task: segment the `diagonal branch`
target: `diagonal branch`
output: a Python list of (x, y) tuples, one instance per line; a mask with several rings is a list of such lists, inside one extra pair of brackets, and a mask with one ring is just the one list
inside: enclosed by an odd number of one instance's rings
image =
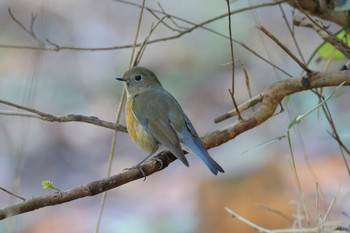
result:
[[(299, 92), (315, 88), (337, 86), (344, 81), (344, 85), (350, 86), (350, 74), (341, 72), (337, 73), (318, 73), (308, 77), (308, 83), (305, 85), (304, 77), (296, 77), (277, 82), (271, 85), (263, 92), (261, 104), (258, 108), (243, 120), (238, 121), (234, 124), (226, 128), (209, 133), (202, 139), (207, 149), (216, 147), (234, 138), (238, 135), (246, 131), (259, 125), (271, 117), (274, 113), (279, 104), (286, 96)], [(138, 168), (134, 168), (120, 173), (116, 175), (79, 186), (69, 190), (51, 193), (41, 196), (30, 198), (20, 203), (0, 210), (0, 219), (4, 219), (13, 216), (32, 211), (43, 207), (56, 205), (89, 196), (93, 196), (128, 183), (144, 177)], [(170, 152), (163, 152), (157, 155), (157, 159), (151, 159), (142, 165), (142, 169), (147, 176), (164, 169), (173, 161), (176, 159)], [(162, 166), (160, 166), (159, 159), (162, 161)]]
[(298, 26), (309, 27), (315, 30), (319, 35), (323, 39), (331, 44), (340, 51), (349, 59), (350, 57), (350, 49), (348, 45), (334, 35), (328, 31), (327, 31), (325, 27), (320, 27), (319, 25), (312, 21), (308, 18), (301, 18), (295, 17), (294, 20), (294, 24)]

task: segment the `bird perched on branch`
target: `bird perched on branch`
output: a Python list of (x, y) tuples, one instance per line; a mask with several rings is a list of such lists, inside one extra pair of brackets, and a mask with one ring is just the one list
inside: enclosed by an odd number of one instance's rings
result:
[(207, 166), (215, 176), (220, 172), (224, 173), (223, 169), (209, 154), (200, 139), (192, 124), (174, 97), (164, 89), (156, 76), (152, 71), (142, 67), (134, 67), (127, 71), (122, 78), (116, 79), (124, 82), (127, 94), (126, 113), (126, 124), (128, 132), (134, 143), (149, 154), (138, 166), (148, 159), (158, 150), (160, 145), (162, 145), (178, 158), (184, 165), (190, 166), (183, 152), (181, 145), (187, 150), (189, 149), (195, 153)]

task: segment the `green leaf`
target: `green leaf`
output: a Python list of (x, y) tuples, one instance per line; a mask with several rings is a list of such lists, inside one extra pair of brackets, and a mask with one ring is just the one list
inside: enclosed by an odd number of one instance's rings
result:
[(44, 188), (47, 188), (52, 189), (57, 191), (61, 191), (61, 190), (54, 186), (52, 181), (46, 180), (45, 180), (41, 182), (41, 186)]
[[(326, 60), (342, 60), (346, 58), (346, 56), (337, 49), (330, 43), (328, 42), (324, 42), (317, 50), (317, 52), (321, 58), (321, 59)], [(346, 30), (342, 30), (337, 33), (336, 32), (336, 37), (343, 41), (343, 42), (349, 46), (350, 46), (350, 32), (349, 34)]]

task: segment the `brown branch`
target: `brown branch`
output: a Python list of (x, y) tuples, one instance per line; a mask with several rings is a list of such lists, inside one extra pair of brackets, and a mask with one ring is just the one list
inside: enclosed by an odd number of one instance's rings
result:
[[(294, 44), (303, 63), (305, 63), (305, 60), (301, 49), (297, 40), (295, 36), (294, 23), (293, 26), (291, 26), (287, 18), (284, 10), (281, 4), (279, 4), (279, 7), (281, 11), (282, 15), (282, 17), (285, 23), (290, 34)], [(294, 15), (293, 13), (292, 15)]]
[(112, 129), (123, 132), (127, 132), (126, 127), (121, 125), (117, 125), (113, 123), (105, 121), (93, 116), (88, 116), (78, 115), (72, 114), (64, 116), (57, 116), (50, 114), (45, 113), (37, 110), (0, 99), (0, 104), (2, 104), (26, 111), (32, 113), (32, 114), (25, 113), (9, 112), (0, 111), (0, 117), (1, 115), (8, 116), (16, 116), (34, 118), (50, 122), (83, 122), (107, 128)]
[[(232, 80), (231, 93), (232, 91), (231, 98), (232, 98), (236, 109), (237, 109), (237, 105), (235, 99), (234, 101), (235, 85), (235, 66), (234, 53), (232, 37), (232, 32), (231, 19), (230, 8), (230, 1), (228, 0), (226, 0), (228, 12), (228, 28), (230, 40), (230, 46), (231, 64), (231, 70)], [(239, 116), (240, 118), (238, 119), (241, 119), (240, 115)], [(238, 113), (239, 115), (239, 110)]]
[(335, 5), (335, 1), (333, 0), (332, 1), (326, 0), (287, 0), (286, 2), (297, 9), (301, 8), (301, 10), (305, 10), (311, 14), (321, 18), (327, 20), (331, 21), (343, 27), (347, 27), (349, 26), (349, 22), (348, 18), (347, 11), (336, 11), (334, 7)]
[(321, 38), (330, 43), (336, 48), (340, 51), (348, 58), (350, 58), (350, 49), (348, 45), (343, 42), (343, 41), (327, 30), (314, 22), (308, 18), (303, 18), (303, 19), (295, 17), (294, 20), (294, 24), (298, 26), (300, 26), (309, 27), (313, 29), (318, 33)]
[(258, 29), (259, 29), (269, 37), (283, 50), (300, 66), (303, 70), (309, 74), (313, 72), (301, 61), (281, 42), (271, 33), (264, 27), (263, 26), (259, 26)]
[[(264, 94), (265, 93), (262, 93), (250, 99), (244, 103), (238, 106), (238, 110), (241, 112), (242, 112), (256, 105), (262, 101)], [(237, 113), (236, 109), (234, 109), (214, 119), (214, 122), (217, 123), (221, 122), (236, 115)]]
[(239, 120), (243, 120), (241, 116), (239, 109), (238, 111), (238, 106), (234, 96), (235, 90), (235, 68), (234, 53), (232, 35), (231, 16), (230, 12), (231, 12), (230, 8), (230, 4), (229, 0), (226, 0), (228, 11), (228, 23), (230, 43), (231, 61), (231, 82), (232, 82), (231, 86), (231, 90), (229, 90), (230, 95), (234, 106), (238, 114), (238, 118)]
[[(305, 86), (304, 77), (297, 77), (276, 82), (268, 87), (263, 94), (261, 104), (257, 109), (245, 118), (245, 120), (238, 121), (234, 124), (226, 128), (209, 133), (202, 139), (207, 149), (216, 147), (234, 138), (238, 135), (261, 124), (272, 116), (283, 98), (291, 94), (315, 88), (337, 86), (343, 82), (346, 85), (350, 85), (350, 75), (347, 73), (340, 72), (336, 73), (318, 73), (308, 77), (308, 85)], [(135, 168), (120, 173), (116, 175), (79, 186), (70, 190), (52, 193), (42, 196), (34, 197), (15, 205), (0, 210), (0, 219), (4, 219), (16, 215), (32, 211), (43, 207), (55, 205), (67, 202), (88, 196), (93, 196), (133, 181), (144, 177), (139, 169)], [(159, 171), (168, 166), (171, 162), (175, 160), (174, 156), (168, 152), (162, 152), (155, 158), (148, 161), (142, 165), (142, 169), (147, 176)], [(161, 158), (162, 164), (158, 163)]]

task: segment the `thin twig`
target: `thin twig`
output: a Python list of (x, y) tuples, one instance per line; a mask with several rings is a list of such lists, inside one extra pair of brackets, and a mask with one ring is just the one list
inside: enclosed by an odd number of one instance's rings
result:
[(257, 205), (263, 209), (267, 210), (278, 215), (291, 222), (292, 222), (295, 220), (291, 217), (290, 217), (286, 214), (269, 206), (265, 204), (261, 203), (257, 203), (259, 204)]
[(330, 205), (329, 205), (327, 210), (325, 214), (323, 220), (322, 218), (323, 223), (326, 222), (327, 219), (330, 213), (330, 212), (334, 207), (336, 201), (336, 197), (333, 197), (331, 202)]
[(9, 9), (8, 7), (8, 12), (12, 20), (21, 28), (35, 40), (38, 42), (40, 48), (45, 46), (45, 43), (37, 37), (34, 31), (33, 26), (34, 28), (34, 23), (37, 16), (37, 15), (32, 14), (30, 26), (30, 29), (26, 28), (13, 14), (10, 7)]
[(135, 64), (134, 59), (134, 55), (135, 49), (137, 46), (137, 42), (140, 28), (142, 20), (143, 12), (144, 12), (145, 0), (143, 0), (142, 3), (140, 13), (138, 20), (138, 25), (136, 30), (136, 34), (134, 40), (134, 42), (132, 48), (131, 56), (129, 64), (129, 69), (132, 68), (132, 64)]
[(116, 124), (109, 122), (105, 121), (93, 116), (87, 116), (71, 114), (64, 116), (57, 116), (39, 111), (31, 108), (20, 105), (7, 101), (1, 100), (0, 98), (0, 104), (2, 104), (17, 108), (28, 112), (33, 113), (31, 114), (18, 112), (4, 111), (0, 111), (0, 115), (9, 116), (27, 117), (32, 118), (40, 119), (41, 120), (51, 122), (82, 122), (91, 124), (107, 128), (112, 129), (123, 132), (127, 132), (126, 128), (125, 127), (118, 124), (117, 126)]
[[(239, 111), (242, 112), (256, 105), (261, 102), (264, 96), (264, 92), (250, 99), (244, 103), (238, 106)], [(236, 109), (234, 109), (220, 116), (215, 118), (214, 121), (215, 123), (219, 123), (236, 115), (237, 113)]]
[(163, 22), (166, 17), (165, 15), (164, 17), (158, 20), (158, 22), (154, 26), (152, 25), (150, 30), (148, 34), (144, 40), (138, 51), (138, 52), (135, 57), (134, 62), (132, 65), (132, 67), (137, 66), (139, 63), (145, 50), (148, 43), (150, 37), (154, 31), (158, 26), (159, 24)]
[(299, 44), (296, 39), (295, 36), (294, 30), (292, 30), (292, 27), (290, 25), (286, 16), (283, 8), (281, 4), (278, 5), (282, 13), (282, 16), (289, 32), (291, 35), (294, 45), (295, 45), (299, 55), (303, 63), (305, 64), (305, 60), (300, 47)]
[[(182, 31), (181, 30), (174, 28), (166, 23), (163, 19), (161, 23), (164, 25), (164, 26), (170, 30), (178, 32), (178, 33)], [(155, 13), (152, 10), (148, 10), (158, 21), (162, 19)], [(164, 15), (163, 18), (167, 18), (172, 19), (166, 15)]]
[(270, 233), (271, 231), (256, 224), (250, 221), (238, 214), (234, 211), (228, 208), (229, 207), (224, 207), (227, 212), (231, 215), (232, 215), (232, 217), (236, 218), (242, 222), (245, 223), (255, 229), (259, 231), (260, 232), (268, 232)]
[(235, 108), (238, 115), (238, 119), (241, 120), (243, 119), (239, 111), (237, 103), (234, 96), (235, 84), (234, 86), (235, 80), (235, 65), (234, 54), (232, 37), (231, 20), (231, 16), (230, 12), (231, 12), (230, 8), (230, 4), (229, 0), (226, 0), (228, 13), (228, 23), (230, 43), (231, 61), (231, 73), (232, 77), (231, 84), (232, 82), (231, 89), (232, 90), (229, 90), (230, 95)]
[[(343, 159), (349, 175), (350, 175), (350, 169), (349, 164), (348, 164), (344, 154), (344, 150), (348, 155), (350, 155), (350, 151), (349, 150), (342, 141), (339, 135), (336, 127), (331, 113), (327, 103), (326, 102), (323, 106), (322, 104), (322, 110), (332, 130), (332, 133), (328, 132), (337, 142), (340, 148), (340, 151), (342, 155)], [(316, 92), (314, 92), (317, 96), (321, 102), (325, 99), (324, 98), (316, 89)]]
[(299, 65), (306, 73), (311, 74), (312, 72), (308, 67), (293, 54), (286, 46), (282, 43), (272, 34), (265, 28), (262, 26), (258, 26), (258, 30), (259, 29), (269, 37), (281, 48)]
[(350, 155), (349, 151), (342, 141), (340, 140), (339, 135), (333, 133), (333, 134), (329, 132), (327, 133), (337, 141), (340, 148), (340, 152), (341, 152), (344, 163), (347, 169), (348, 174), (350, 175), (350, 168), (347, 160), (344, 154), (344, 150), (348, 155)]
[[(163, 15), (164, 15), (169, 18), (172, 23), (178, 28), (182, 30), (188, 30), (188, 28), (186, 27), (181, 26), (178, 24), (176, 22), (173, 17), (168, 16), (168, 15), (165, 11), (161, 4), (159, 3), (161, 2), (157, 2), (158, 6), (161, 10)], [(175, 31), (179, 31), (181, 30), (175, 29), (171, 29)], [(152, 10), (151, 12), (153, 12)]]
[(323, 27), (318, 24), (313, 20), (310, 20), (310, 18), (303, 18), (303, 19), (295, 17), (294, 20), (294, 24), (298, 26), (310, 27), (312, 28), (318, 33), (321, 38), (330, 43), (336, 48), (340, 51), (348, 58), (350, 58), (350, 49), (348, 45), (344, 43), (341, 39), (338, 38)]
[(9, 194), (10, 194), (10, 195), (22, 200), (22, 201), (26, 201), (26, 199), (8, 190), (4, 188), (0, 187), (0, 191), (1, 190)]
[(252, 222), (238, 214), (232, 210), (226, 207), (225, 206), (226, 211), (234, 217), (260, 232), (267, 233), (306, 233), (313, 232), (317, 233), (319, 232), (319, 228), (317, 227), (313, 228), (309, 228), (291, 229), (273, 229), (273, 230), (262, 227)]
[[(235, 86), (235, 66), (234, 53), (232, 37), (231, 19), (230, 8), (230, 1), (228, 0), (226, 0), (228, 13), (228, 28), (230, 41), (230, 45), (231, 63), (231, 67), (232, 83), (231, 87), (232, 97), (234, 100)], [(237, 109), (237, 107), (235, 104), (235, 108)], [(238, 113), (239, 115), (239, 111), (237, 111)]]
[[(244, 64), (240, 60), (236, 60), (241, 64), (245, 79), (246, 89), (247, 87), (248, 95), (249, 99), (252, 99), (252, 96), (250, 84), (248, 72)], [(254, 110), (254, 106), (252, 106), (253, 111)]]

